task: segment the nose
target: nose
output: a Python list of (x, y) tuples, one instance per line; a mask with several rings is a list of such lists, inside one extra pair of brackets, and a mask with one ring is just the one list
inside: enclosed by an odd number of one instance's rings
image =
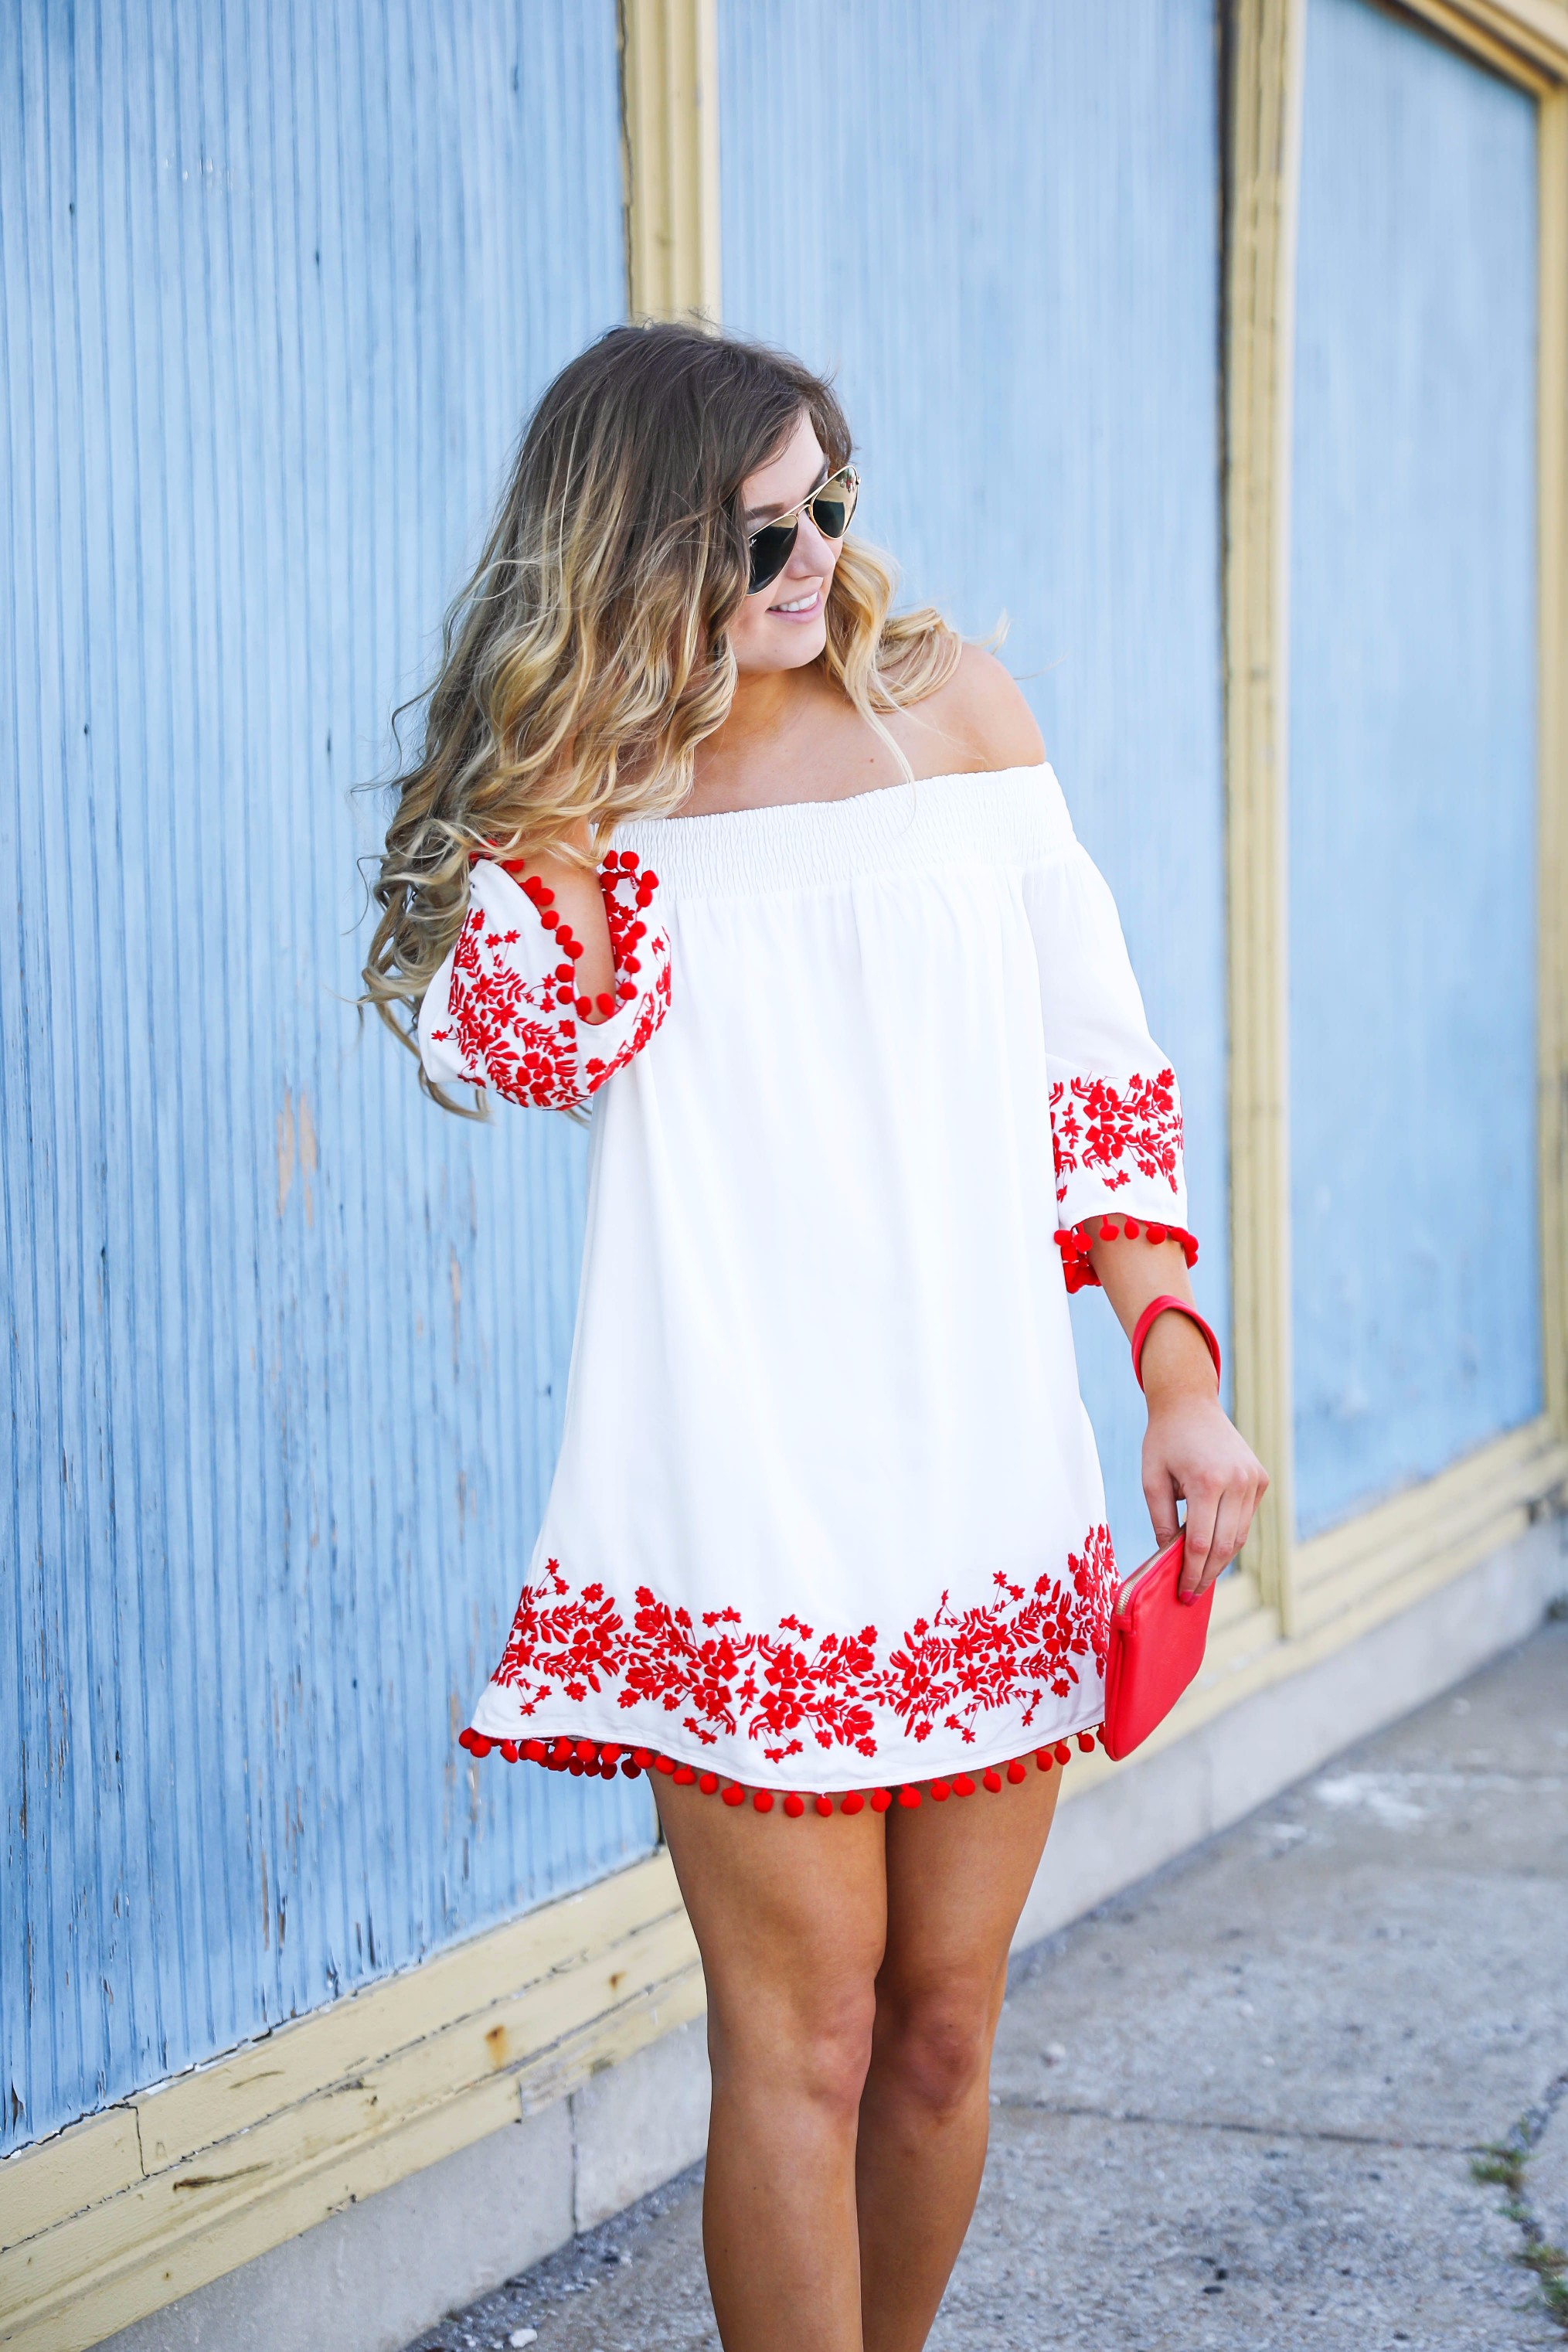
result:
[(798, 538), (786, 571), (790, 575), (800, 577), (831, 572), (836, 561), (839, 542), (830, 541), (820, 531), (808, 509), (800, 514)]

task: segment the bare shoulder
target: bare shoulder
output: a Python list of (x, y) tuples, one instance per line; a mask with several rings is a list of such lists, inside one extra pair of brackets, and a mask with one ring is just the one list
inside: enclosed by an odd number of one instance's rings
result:
[(924, 722), (949, 749), (953, 772), (985, 772), (1042, 763), (1046, 754), (1039, 726), (1017, 682), (996, 656), (977, 645), (965, 643), (955, 673), (937, 692), (917, 706), (910, 715)]

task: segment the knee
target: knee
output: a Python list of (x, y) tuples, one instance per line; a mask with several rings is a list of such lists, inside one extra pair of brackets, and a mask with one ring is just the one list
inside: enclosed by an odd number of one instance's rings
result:
[(742, 2018), (710, 2013), (709, 2046), (716, 2087), (750, 2084), (768, 2105), (789, 2102), (810, 2106), (829, 2120), (853, 2126), (871, 2061), (875, 2017), (875, 1992), (869, 1977), (865, 1985), (773, 2002), (758, 1992)]
[(995, 2019), (993, 2003), (982, 1996), (967, 1999), (961, 1991), (946, 1990), (883, 2002), (879, 2011), (875, 2033), (877, 2066), (887, 2074), (902, 2099), (937, 2120), (961, 2109), (987, 2080)]

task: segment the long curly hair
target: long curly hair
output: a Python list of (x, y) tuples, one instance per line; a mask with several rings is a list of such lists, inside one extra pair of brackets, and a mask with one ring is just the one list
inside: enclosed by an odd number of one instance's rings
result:
[[(365, 998), (413, 1052), (419, 1003), (460, 932), (466, 913), (470, 852), (490, 846), (509, 856), (550, 852), (581, 863), (584, 828), (595, 862), (620, 822), (673, 812), (691, 790), (695, 747), (725, 722), (737, 677), (727, 631), (747, 592), (748, 556), (739, 499), (745, 479), (780, 451), (804, 413), (833, 470), (852, 457), (850, 428), (831, 386), (790, 356), (749, 341), (675, 323), (610, 330), (557, 375), (533, 412), (477, 568), (446, 615), (439, 669), (425, 697), (419, 753), (392, 782), (398, 797), (371, 892), (381, 909), (363, 974)], [(831, 579), (822, 663), (853, 705), (891, 745), (883, 717), (936, 691), (956, 667), (962, 643), (935, 609), (892, 614), (897, 571), (877, 550), (847, 537)], [(446, 1109), (461, 1109), (424, 1078), (420, 1081)]]

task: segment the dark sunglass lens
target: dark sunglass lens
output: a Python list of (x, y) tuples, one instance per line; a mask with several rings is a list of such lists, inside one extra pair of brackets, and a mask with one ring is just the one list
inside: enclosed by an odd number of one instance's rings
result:
[(854, 509), (855, 496), (854, 486), (841, 473), (831, 478), (811, 502), (811, 512), (818, 530), (828, 539), (839, 539), (844, 535)]
[(764, 526), (749, 541), (749, 593), (757, 593), (774, 581), (789, 561), (798, 536), (798, 523)]

